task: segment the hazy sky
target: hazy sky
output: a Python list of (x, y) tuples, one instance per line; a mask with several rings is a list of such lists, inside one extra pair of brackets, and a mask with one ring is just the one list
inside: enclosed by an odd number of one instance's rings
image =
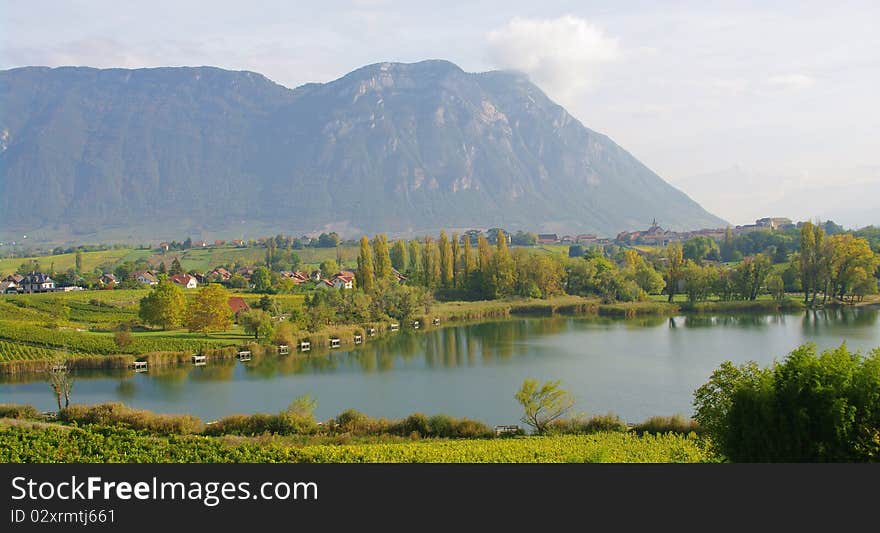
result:
[(377, 0), (307, 2), (219, 0), (209, 2), (89, 0), (57, 2), (0, 0), (0, 69), (27, 65), (119, 67), (202, 65), (257, 71), (290, 88), (310, 81), (330, 81), (358, 67), (381, 61), (414, 61), (431, 58), (449, 59), (470, 72), (509, 67), (521, 70), (588, 127), (609, 135), (653, 170), (732, 223), (746, 223), (759, 216), (828, 217), (853, 226), (880, 221), (880, 1), (674, 2), (577, 1), (426, 2)]

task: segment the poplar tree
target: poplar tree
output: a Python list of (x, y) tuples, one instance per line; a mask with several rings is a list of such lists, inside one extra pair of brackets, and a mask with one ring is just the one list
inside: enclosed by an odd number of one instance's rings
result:
[(454, 266), (452, 248), (448, 237), (445, 231), (441, 231), (438, 244), (439, 252), (440, 281), (443, 287), (448, 288), (453, 286), (453, 272)]
[(393, 275), (391, 268), (391, 262), (387, 239), (384, 234), (377, 234), (373, 240), (373, 255), (375, 279), (378, 281), (383, 281), (392, 279)]
[(358, 286), (365, 291), (363, 292), (369, 293), (373, 291), (375, 286), (375, 279), (373, 265), (372, 253), (369, 241), (365, 235), (360, 239), (360, 252), (357, 261), (358, 266), (357, 277)]
[(404, 240), (396, 240), (392, 246), (390, 253), (392, 267), (402, 273), (406, 271), (409, 265), (408, 248)]
[(458, 232), (453, 232), (452, 237), (452, 251), (453, 273), (453, 286), (457, 288), (461, 286), (461, 259), (460, 238)]

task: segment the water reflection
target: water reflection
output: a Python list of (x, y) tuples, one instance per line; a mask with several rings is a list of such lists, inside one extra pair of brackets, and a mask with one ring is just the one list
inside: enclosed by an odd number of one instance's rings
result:
[[(417, 400), (425, 403), (421, 410), (437, 412), (442, 408), (459, 416), (480, 416), (482, 409), (516, 415), (512, 395), (524, 378), (562, 379), (578, 394), (592, 402), (585, 409), (653, 414), (688, 411), (692, 393), (723, 360), (768, 362), (781, 357), (803, 342), (815, 342), (822, 347), (835, 346), (846, 340), (853, 349), (880, 347), (880, 326), (877, 308), (845, 308), (782, 314), (740, 314), (623, 318), (602, 316), (578, 317), (516, 318), (483, 323), (453, 325), (416, 332), (407, 329), (346, 350), (316, 349), (308, 354), (255, 356), (251, 361), (211, 360), (204, 366), (151, 367), (147, 373), (137, 374), (130, 370), (75, 370), (74, 402), (123, 401), (134, 406), (169, 412), (191, 411), (209, 418), (233, 412), (270, 411), (283, 408), (296, 390), (319, 396), (319, 406), (329, 405), (321, 416), (331, 416), (352, 405), (377, 416), (399, 416), (415, 410)], [(4, 402), (31, 403), (50, 410), (54, 399), (43, 375), (27, 374), (16, 376), (0, 376), (0, 396)]]

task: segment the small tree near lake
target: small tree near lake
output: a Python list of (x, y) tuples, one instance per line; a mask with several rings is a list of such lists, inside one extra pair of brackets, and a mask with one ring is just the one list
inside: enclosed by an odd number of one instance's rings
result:
[(572, 395), (559, 387), (560, 381), (549, 381), (542, 384), (533, 379), (526, 379), (519, 390), (515, 395), (515, 399), (523, 406), (524, 412), (522, 422), (534, 428), (536, 434), (544, 434), (549, 424), (555, 420), (561, 418), (571, 410), (575, 403)]

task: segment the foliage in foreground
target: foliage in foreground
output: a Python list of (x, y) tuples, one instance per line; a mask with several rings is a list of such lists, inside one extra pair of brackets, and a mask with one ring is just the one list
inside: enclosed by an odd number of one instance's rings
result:
[(695, 417), (722, 454), (734, 462), (759, 462), (772, 461), (795, 462), (880, 462), (880, 349), (876, 349), (866, 357), (849, 351), (845, 344), (817, 355), (815, 345), (809, 344), (795, 349), (783, 362), (761, 369), (753, 362), (738, 366), (726, 362), (712, 374), (711, 379), (694, 393)]
[(429, 462), (438, 463), (471, 462), (708, 462), (716, 460), (698, 437), (667, 434), (638, 436), (626, 433), (603, 433), (583, 436), (523, 437), (496, 439), (428, 440), (382, 444), (324, 445), (294, 446), (280, 438), (234, 440), (227, 437), (177, 436), (162, 437), (150, 436), (128, 429), (93, 426), (82, 428), (43, 424), (20, 423), (11, 425), (0, 425), (0, 463), (107, 462), (146, 463), (257, 462), (306, 462), (310, 463), (341, 462)]

